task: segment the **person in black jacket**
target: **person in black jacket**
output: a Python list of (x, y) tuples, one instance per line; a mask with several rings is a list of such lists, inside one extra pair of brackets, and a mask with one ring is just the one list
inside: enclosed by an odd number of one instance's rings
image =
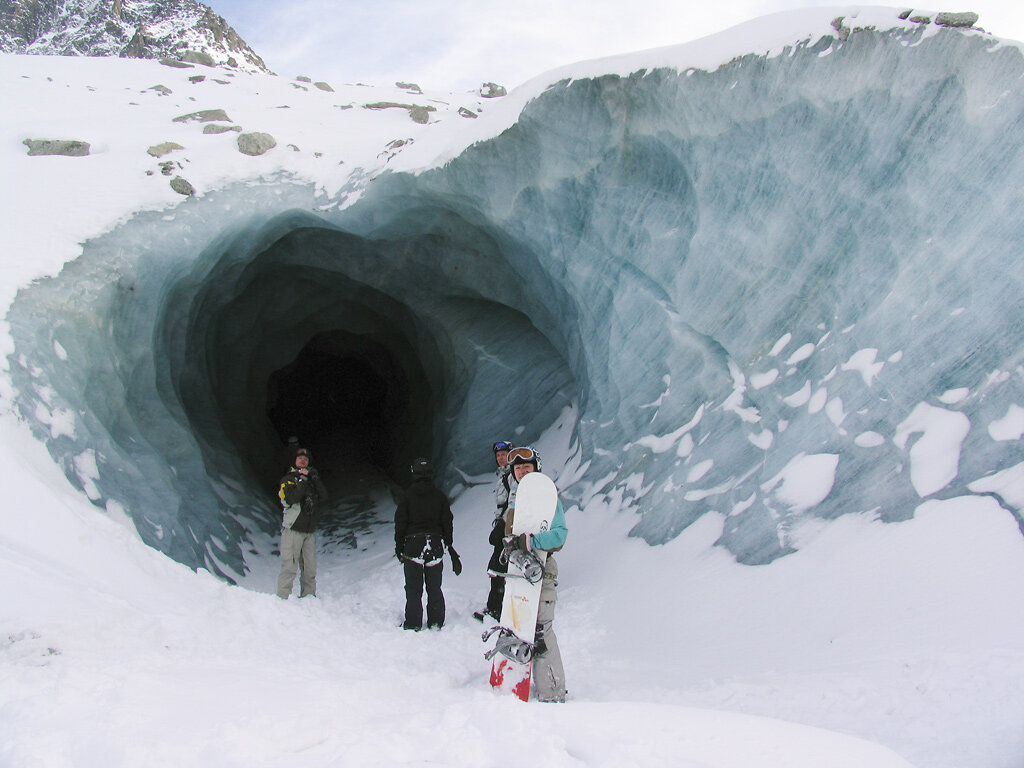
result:
[(327, 499), (327, 493), (316, 469), (311, 466), (311, 454), (307, 449), (299, 447), (295, 451), (293, 465), (280, 482), (279, 497), (284, 508), (283, 513), (281, 544), (281, 570), (278, 581), (277, 595), (284, 600), (290, 596), (297, 571), (301, 568), (300, 585), (300, 597), (316, 596), (316, 548), (315, 533), (318, 521), (319, 503)]
[(395, 515), (395, 553), (404, 566), (406, 602), (403, 629), (418, 631), (422, 629), (423, 616), (422, 595), (425, 583), (427, 595), (427, 627), (440, 630), (445, 620), (445, 600), (441, 589), (444, 551), (446, 546), (451, 554), (454, 574), (461, 574), (461, 563), (453, 547), (453, 517), (447, 498), (433, 484), (432, 464), (425, 458), (418, 458), (411, 465), (413, 480), (397, 507)]

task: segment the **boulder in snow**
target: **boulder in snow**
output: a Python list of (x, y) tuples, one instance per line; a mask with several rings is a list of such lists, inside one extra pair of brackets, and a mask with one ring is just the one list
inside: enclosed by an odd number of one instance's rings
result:
[(223, 125), (214, 123), (205, 124), (203, 131), (204, 134), (220, 134), (233, 131), (237, 132), (241, 132), (242, 130), (241, 126), (235, 125)]
[(158, 158), (170, 153), (170, 152), (184, 149), (183, 146), (174, 142), (163, 142), (163, 143), (149, 147), (146, 152), (154, 157)]
[(203, 110), (183, 115), (173, 118), (173, 122), (210, 122), (215, 121), (232, 122), (223, 109), (213, 109), (211, 110)]
[(209, 54), (201, 51), (188, 50), (179, 58), (183, 62), (198, 64), (209, 67), (215, 66), (215, 61)]
[(979, 18), (978, 14), (973, 12), (964, 12), (960, 13), (948, 12), (939, 12), (936, 17), (935, 21), (936, 25), (952, 27), (973, 27), (977, 22)]
[(252, 156), (259, 156), (276, 147), (277, 143), (273, 136), (269, 134), (261, 132), (241, 133), (237, 138), (238, 150), (244, 154)]
[(506, 96), (507, 92), (506, 88), (498, 84), (491, 82), (484, 82), (478, 91), (479, 95), (484, 98), (494, 98)]
[(176, 192), (184, 196), (195, 196), (195, 189), (189, 182), (180, 176), (175, 176), (170, 182), (171, 188)]
[(22, 142), (28, 147), (28, 156), (66, 156), (73, 157), (88, 156), (90, 152), (90, 143), (76, 140), (42, 140), (26, 139)]

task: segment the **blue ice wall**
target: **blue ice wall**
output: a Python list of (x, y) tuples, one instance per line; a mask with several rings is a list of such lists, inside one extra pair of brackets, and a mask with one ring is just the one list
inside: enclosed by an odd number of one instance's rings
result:
[[(991, 427), (1023, 400), (1021, 370), (1024, 215), (1024, 62), (1019, 51), (973, 32), (855, 31), (845, 42), (826, 35), (769, 58), (749, 54), (712, 72), (659, 70), (557, 83), (528, 105), (516, 124), (435, 171), (378, 178), (354, 206), (328, 213), (308, 188), (286, 182), (223, 191), (179, 206), (173, 221), (144, 214), (93, 244), (61, 276), (23, 290), (9, 315), (18, 351), (10, 358), (21, 410), (78, 484), (100, 503), (123, 504), (148, 542), (188, 564), (240, 571), (248, 530), (274, 525), (270, 504), (254, 490), (276, 447), (258, 413), (264, 378), (318, 334), (337, 331), (373, 341), (414, 392), (406, 436), (447, 468), (446, 482), (487, 468), (479, 447), (517, 427), (530, 440), (568, 403), (577, 405), (576, 444), (586, 471), (563, 493), (583, 506), (599, 497), (625, 503), (638, 520), (633, 532), (653, 544), (667, 541), (708, 511), (728, 516), (721, 542), (743, 563), (765, 563), (791, 550), (790, 528), (802, 517), (873, 511), (886, 520), (906, 519), (922, 499), (970, 493), (973, 482), (1023, 462), (1018, 440), (996, 439)], [(918, 451), (951, 424), (952, 476), (924, 477)], [(74, 435), (55, 433), (47, 415), (63, 408), (77, 415)], [(97, 478), (82, 469), (86, 451), (96, 452)]]

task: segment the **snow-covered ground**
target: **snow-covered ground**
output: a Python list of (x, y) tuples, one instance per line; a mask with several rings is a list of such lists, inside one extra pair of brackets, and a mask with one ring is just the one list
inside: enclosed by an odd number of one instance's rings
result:
[(848, 519), (803, 531), (804, 549), (767, 567), (743, 567), (711, 545), (721, 521), (703, 520), (670, 544), (656, 549), (624, 537), (631, 514), (598, 508), (569, 510), (570, 543), (559, 557), (562, 574), (557, 621), (571, 697), (566, 705), (523, 704), (490, 692), (479, 624), (470, 615), (484, 599), (490, 490), (486, 477), (455, 502), (456, 539), (466, 567), (460, 578), (446, 572), (447, 625), (441, 632), (403, 633), (401, 570), (393, 558), (388, 503), (355, 548), (322, 544), (318, 599), (281, 601), (273, 595), (277, 562), (263, 557), (241, 587), (228, 586), (205, 572), (194, 573), (142, 545), (132, 531), (103, 516), (70, 489), (37, 443), (6, 419), (1, 463), (6, 502), (0, 540), (0, 578), (5, 596), (0, 614), (0, 745), (4, 764), (14, 766), (518, 765), (522, 759), (553, 766), (893, 766), (1016, 766), (1023, 751), (1024, 660), (1018, 604), (1024, 581), (1024, 542), (1010, 517), (992, 504), (976, 504), (966, 531), (956, 501), (926, 505), (915, 520), (890, 527)]
[[(445, 573), (449, 622), (441, 632), (401, 632), (402, 573), (392, 555), (390, 502), (377, 492), (377, 516), (351, 547), (322, 536), (318, 600), (282, 602), (272, 595), (277, 569), (272, 540), (257, 539), (249, 576), (237, 587), (184, 567), (143, 545), (135, 532), (73, 490), (44, 450), (10, 412), (10, 380), (2, 377), (0, 427), (0, 764), (14, 766), (489, 766), (598, 766), (1022, 768), (1024, 759), (1024, 539), (1012, 515), (987, 496), (924, 502), (911, 521), (883, 525), (864, 515), (801, 524), (791, 533), (800, 551), (765, 566), (739, 566), (724, 549), (712, 547), (726, 520), (709, 514), (665, 546), (652, 547), (627, 535), (636, 513), (601, 494), (567, 510), (569, 540), (562, 554), (557, 630), (571, 695), (566, 705), (523, 704), (490, 691), (480, 625), (470, 615), (485, 599), (491, 477), (480, 477), (454, 501), (456, 542), (466, 568), (460, 578)], [(334, 200), (354, 176), (365, 179), (388, 167), (428, 165), (507, 125), (541, 81), (494, 102), (469, 94), (420, 95), (336, 84), (334, 93), (279, 78), (168, 68), (149, 62), (0, 56), (0, 168), (6, 181), (1, 209), (0, 304), (9, 305), (17, 289), (79, 255), (81, 241), (109, 230), (137, 210), (169, 210), (182, 201), (157, 165), (170, 159), (201, 195), (227, 183), (284, 173), (314, 181)], [(197, 124), (171, 122), (183, 113), (222, 107), (244, 129), (274, 133), (279, 147), (256, 159), (234, 149), (236, 133), (205, 135)], [(29, 138), (85, 139), (94, 143), (88, 158), (28, 158), (22, 140)], [(539, 439), (555, 481), (569, 484), (575, 471), (559, 429)], [(710, 38), (679, 59), (707, 67), (736, 53)], [(405, 108), (363, 109), (380, 101), (435, 105), (429, 124), (414, 123)], [(582, 67), (578, 75), (644, 64), (641, 57)], [(940, 471), (951, 457), (941, 452), (914, 465), (918, 472)], [(167, 140), (185, 148), (157, 160), (145, 150)], [(5, 364), (12, 347), (5, 328), (0, 346)], [(790, 496), (815, 493), (793, 479)], [(460, 117), (459, 106), (482, 116)]]

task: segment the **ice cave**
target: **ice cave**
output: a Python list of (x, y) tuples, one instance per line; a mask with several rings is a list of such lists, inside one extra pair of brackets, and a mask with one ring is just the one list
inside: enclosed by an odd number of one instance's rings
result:
[[(395, 481), (416, 454), (434, 457), (448, 489), (489, 470), (488, 444), (497, 437), (529, 441), (568, 412), (578, 479), (562, 491), (580, 506), (599, 493), (630, 501), (637, 515), (633, 533), (653, 545), (668, 541), (709, 510), (729, 516), (720, 543), (746, 564), (766, 563), (792, 550), (786, 531), (799, 516), (876, 511), (891, 521), (909, 516), (923, 497), (992, 492), (1010, 509), (1019, 500), (991, 477), (1024, 461), (1024, 450), (994, 427), (1022, 397), (1024, 186), (1024, 63), (1019, 50), (978, 35), (896, 28), (809, 40), (773, 57), (749, 54), (712, 71), (665, 68), (557, 82), (532, 99), (511, 128), (429, 171), (380, 175), (351, 202), (288, 176), (220, 189), (163, 212), (141, 212), (92, 242), (59, 275), (22, 289), (8, 316), (16, 346), (10, 365), (20, 410), (67, 474), (98, 506), (127, 513), (146, 542), (181, 562), (229, 577), (243, 572), (249, 534), (276, 524), (272, 492), (285, 439), (296, 434), (329, 466), (356, 467)], [(959, 462), (944, 476), (916, 474), (914, 455), (937, 440), (960, 442)], [(809, 473), (821, 478), (821, 497), (810, 504), (786, 491), (791, 476)]]

